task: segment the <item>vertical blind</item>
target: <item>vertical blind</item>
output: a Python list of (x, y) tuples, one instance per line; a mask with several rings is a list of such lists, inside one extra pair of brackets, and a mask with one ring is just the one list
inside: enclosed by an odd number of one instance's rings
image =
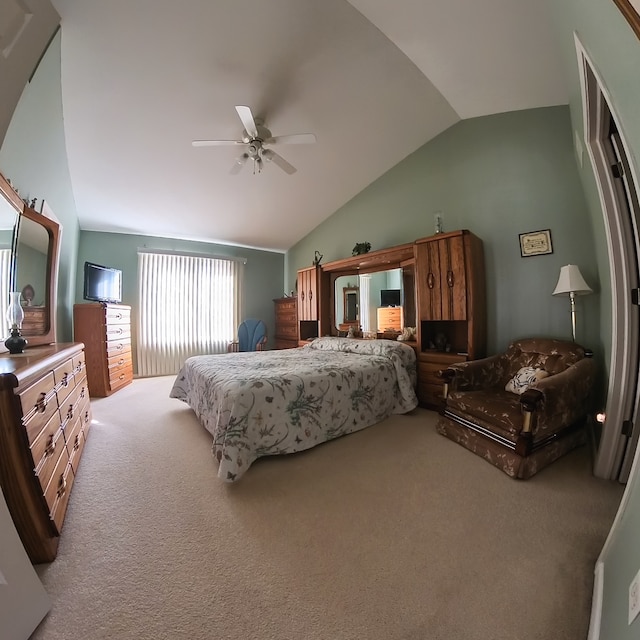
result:
[(243, 263), (239, 260), (164, 253), (138, 252), (138, 280), (140, 305), (138, 319), (137, 356), (139, 375), (143, 377), (176, 374), (187, 358), (194, 355), (226, 352), (228, 345), (234, 338), (240, 316), (241, 290)]

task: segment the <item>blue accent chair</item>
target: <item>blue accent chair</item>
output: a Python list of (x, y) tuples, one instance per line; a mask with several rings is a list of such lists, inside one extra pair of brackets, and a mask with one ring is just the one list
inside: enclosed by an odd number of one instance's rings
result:
[(254, 319), (247, 319), (240, 324), (238, 328), (238, 338), (229, 345), (228, 352), (243, 352), (260, 351), (264, 350), (267, 340), (267, 329), (266, 325), (262, 320)]

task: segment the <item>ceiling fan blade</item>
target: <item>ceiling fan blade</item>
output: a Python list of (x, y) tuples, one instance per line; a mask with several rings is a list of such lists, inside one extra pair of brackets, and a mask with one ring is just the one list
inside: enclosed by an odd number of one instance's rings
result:
[(235, 106), (236, 110), (243, 124), (246, 131), (252, 138), (256, 138), (258, 136), (258, 132), (256, 124), (251, 109), (247, 106)]
[(296, 134), (279, 136), (273, 137), (267, 141), (270, 144), (301, 144), (316, 143), (316, 136), (311, 133), (304, 133), (302, 134)]
[(193, 140), (191, 145), (195, 147), (214, 146), (230, 146), (242, 144), (245, 144), (245, 142), (241, 140)]
[(248, 159), (248, 154), (243, 154), (237, 158), (235, 162), (230, 171), (230, 174), (235, 175), (239, 173)]
[(281, 156), (275, 152), (269, 149), (265, 149), (262, 154), (265, 159), (272, 162), (278, 166), (289, 175), (294, 173), (298, 170)]

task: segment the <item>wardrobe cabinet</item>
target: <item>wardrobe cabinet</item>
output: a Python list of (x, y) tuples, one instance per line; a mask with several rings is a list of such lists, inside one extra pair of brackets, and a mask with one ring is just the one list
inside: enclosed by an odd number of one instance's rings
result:
[(91, 397), (106, 397), (133, 381), (133, 371), (131, 347), (131, 307), (127, 305), (95, 302), (97, 303), (74, 304), (74, 339), (85, 344), (87, 364), (87, 376)]
[(297, 304), (298, 328), (298, 336), (300, 341), (304, 341), (319, 336), (320, 296), (320, 267), (314, 266), (297, 271)]
[(283, 349), (294, 348), (298, 346), (297, 304), (296, 298), (292, 297), (274, 299), (275, 315), (275, 349)]
[(419, 398), (425, 405), (440, 407), (443, 386), (437, 375), (437, 371), (446, 368), (450, 363), (483, 357), (486, 349), (486, 314), (484, 258), (482, 240), (467, 230), (460, 230), (419, 239), (415, 243), (415, 256), (417, 303), (417, 319)]
[(55, 558), (69, 498), (91, 422), (91, 412), (87, 382), (83, 345), (74, 343), (58, 343), (51, 345), (27, 348), (24, 353), (16, 355), (4, 354), (0, 357), (0, 413), (0, 484), (17, 531), (30, 559), (34, 564), (50, 562)]

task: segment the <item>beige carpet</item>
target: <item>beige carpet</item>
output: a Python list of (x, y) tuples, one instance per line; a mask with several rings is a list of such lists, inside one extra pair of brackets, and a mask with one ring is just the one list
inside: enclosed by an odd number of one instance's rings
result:
[(434, 431), (435, 414), (421, 409), (300, 454), (259, 460), (235, 486), (217, 479), (217, 465), (210, 452), (210, 437), (186, 405), (167, 396), (174, 377), (137, 380), (110, 398), (92, 401), (94, 421), (73, 490), (57, 560), (37, 568), (54, 606), (33, 637), (38, 640), (102, 639), (411, 640), (573, 640), (586, 638), (595, 563), (613, 519), (623, 488), (590, 476), (590, 450), (582, 447), (526, 482), (516, 481)]

